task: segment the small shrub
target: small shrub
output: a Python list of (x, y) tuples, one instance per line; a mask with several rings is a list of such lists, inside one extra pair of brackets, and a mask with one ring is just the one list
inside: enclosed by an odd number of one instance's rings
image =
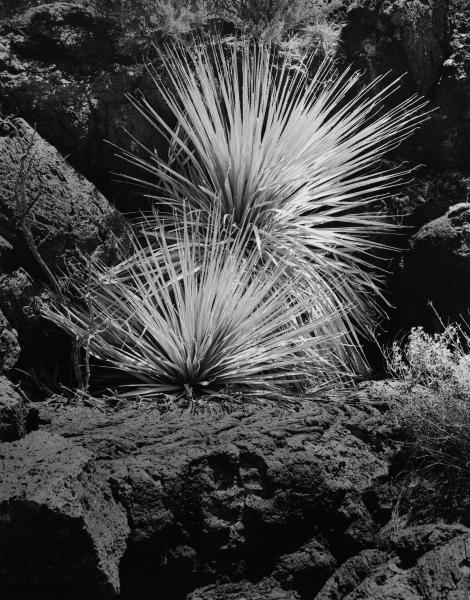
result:
[(334, 0), (213, 0), (214, 14), (236, 26), (247, 34), (270, 41), (280, 41), (287, 33), (312, 24), (322, 21), (330, 20), (331, 13), (338, 8), (340, 1)]
[(422, 466), (432, 469), (456, 469), (466, 474), (470, 466), (470, 335), (461, 327), (449, 324), (442, 333), (428, 334), (419, 327), (412, 330), (406, 343), (402, 345), (394, 343), (388, 355), (388, 366), (391, 373), (403, 383), (403, 391), (392, 410), (411, 441), (414, 459)]

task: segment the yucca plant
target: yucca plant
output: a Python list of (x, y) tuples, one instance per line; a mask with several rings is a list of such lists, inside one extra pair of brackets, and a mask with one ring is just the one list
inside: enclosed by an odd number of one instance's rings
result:
[(322, 300), (315, 313), (337, 314), (325, 323), (322, 333), (337, 341), (332, 345), (338, 357), (354, 356), (360, 335), (371, 335), (381, 311), (380, 271), (372, 265), (375, 252), (383, 246), (373, 237), (392, 226), (370, 208), (373, 203), (386, 197), (408, 171), (377, 169), (380, 158), (413, 132), (423, 117), (423, 103), (416, 95), (391, 108), (384, 109), (382, 105), (399, 86), (398, 80), (385, 86), (382, 77), (360, 88), (360, 76), (348, 70), (338, 76), (332, 59), (326, 58), (317, 71), (311, 76), (312, 58), (293, 63), (288, 54), (280, 58), (269, 45), (237, 42), (228, 47), (218, 41), (210, 45), (197, 45), (189, 50), (181, 45), (170, 45), (160, 54), (162, 66), (158, 74), (153, 70), (154, 83), (176, 122), (173, 128), (145, 98), (132, 101), (153, 128), (169, 142), (169, 155), (166, 161), (151, 149), (142, 148), (142, 154), (123, 153), (124, 158), (143, 171), (142, 176), (131, 181), (146, 186), (150, 199), (170, 206), (182, 216), (187, 207), (209, 214), (214, 206), (219, 207), (221, 216), (230, 215), (236, 224), (251, 231), (252, 243), (258, 246), (262, 261), (274, 264), (287, 255), (291, 267), (284, 272), (288, 279), (303, 275), (302, 291)]
[(213, 393), (225, 388), (236, 389), (259, 399), (267, 396), (286, 397), (295, 390), (302, 392), (322, 385), (337, 377), (330, 358), (324, 350), (325, 341), (319, 332), (327, 319), (336, 315), (321, 314), (318, 318), (311, 318), (310, 305), (316, 303), (299, 292), (304, 280), (300, 277), (287, 284), (284, 262), (260, 266), (258, 249), (249, 246), (250, 232), (236, 227), (231, 219), (222, 219), (218, 210), (208, 215), (186, 213), (179, 227), (170, 232), (158, 218), (153, 219), (153, 231), (131, 234), (134, 251), (131, 257), (111, 269), (95, 259), (88, 259), (89, 283), (81, 301), (49, 306), (44, 309), (45, 316), (70, 334), (92, 355), (114, 368), (135, 378), (137, 382), (122, 393), (126, 396), (145, 396), (189, 390), (193, 393)]

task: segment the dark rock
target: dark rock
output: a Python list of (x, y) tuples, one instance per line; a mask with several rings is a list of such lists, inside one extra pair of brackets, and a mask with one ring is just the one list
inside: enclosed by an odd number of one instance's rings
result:
[(470, 542), (469, 530), (464, 527), (433, 524), (406, 529), (392, 536), (393, 543), (384, 544), (388, 547), (386, 552), (379, 550), (366, 550), (345, 562), (334, 574), (315, 598), (315, 600), (435, 600), (442, 598), (460, 600), (467, 598), (470, 591), (470, 569), (468, 563), (468, 553)]
[(281, 589), (278, 583), (274, 578), (266, 578), (257, 583), (253, 583), (246, 581), (234, 583), (207, 586), (196, 590), (187, 596), (187, 600), (261, 600), (299, 600), (298, 594), (293, 591)]
[(348, 597), (348, 595), (373, 573), (375, 569), (383, 564), (387, 559), (389, 555), (385, 552), (375, 549), (363, 550), (360, 554), (350, 558), (338, 568), (332, 576), (326, 583), (321, 590), (315, 597), (315, 600), (342, 600)]
[(112, 0), (78, 0), (74, 2), (51, 2), (27, 8), (20, 4), (0, 28), (0, 102), (5, 113), (18, 114), (29, 122), (36, 124), (38, 133), (70, 160), (72, 165), (121, 206), (124, 198), (132, 197), (127, 207), (136, 210), (135, 193), (131, 193), (121, 184), (115, 185), (111, 172), (121, 169), (130, 172), (124, 164), (117, 166), (114, 145), (128, 149), (137, 147), (123, 129), (127, 128), (147, 147), (158, 146), (161, 152), (163, 142), (133, 108), (126, 98), (126, 94), (138, 95), (141, 91), (154, 102), (158, 101), (154, 87), (142, 64), (142, 57), (149, 51), (151, 39), (139, 39), (139, 26), (149, 18), (156, 5), (145, 0), (129, 4)]
[(328, 542), (320, 536), (314, 538), (292, 553), (280, 556), (272, 576), (279, 581), (284, 589), (293, 589), (297, 591), (302, 598), (310, 596), (318, 591), (322, 582), (326, 580), (334, 571), (336, 567), (336, 560), (330, 550)]
[[(421, 227), (431, 221), (444, 215), (451, 206), (461, 203), (470, 196), (470, 178), (457, 171), (448, 171), (437, 173), (432, 172), (417, 178), (399, 194), (393, 196), (387, 207), (389, 214), (401, 215), (404, 225), (412, 228), (411, 233), (415, 232)], [(407, 242), (405, 236), (403, 241)]]
[[(79, 253), (97, 254), (108, 263), (115, 261), (118, 254), (117, 247), (125, 228), (125, 220), (98, 191), (96, 187), (79, 175), (69, 164), (22, 119), (0, 120), (0, 192), (3, 200), (0, 209), (0, 233), (5, 243), (0, 274), (0, 309), (11, 326), (17, 333), (21, 354), (18, 366), (23, 371), (35, 370), (43, 379), (49, 377), (55, 380), (56, 376), (69, 383), (70, 374), (68, 341), (63, 333), (54, 331), (54, 327), (41, 318), (40, 305), (49, 298), (44, 286), (53, 287), (47, 268), (59, 279), (65, 266), (76, 260)], [(15, 351), (13, 330), (2, 326), (2, 342), (6, 352), (7, 340), (10, 345), (10, 358), (5, 367), (10, 368), (19, 353)], [(34, 242), (28, 241), (28, 233), (22, 230), (22, 222), (26, 223)]]
[(44, 342), (43, 331), (39, 308), (40, 290), (31, 277), (22, 267), (12, 272), (0, 274), (0, 309), (4, 315), (10, 327), (7, 331), (15, 332), (16, 339), (19, 345), (17, 352), (12, 345), (13, 355), (17, 360), (22, 349), (21, 358), (25, 358), (28, 363), (38, 365), (45, 356), (44, 345), (42, 352), (38, 352), (39, 343)]
[(11, 370), (17, 362), (20, 352), (20, 348), (18, 342), (18, 338), (16, 330), (12, 328), (4, 316), (2, 311), (0, 309), (0, 373)]
[[(409, 252), (405, 257), (403, 268), (397, 284), (397, 297), (402, 297), (398, 307), (404, 326), (423, 324), (429, 328), (439, 327), (434, 309), (442, 320), (458, 320), (461, 315), (465, 315), (470, 302), (470, 204), (461, 203), (451, 207), (445, 215), (423, 226), (411, 239)], [(433, 308), (429, 307), (428, 302), (432, 303)]]
[[(454, 600), (464, 600), (468, 597), (470, 590), (470, 570), (468, 566), (468, 552), (470, 548), (470, 536), (466, 534), (455, 538), (446, 544), (434, 549), (420, 557), (413, 568), (405, 569), (401, 568), (399, 559), (392, 559), (379, 567), (353, 591), (346, 595), (338, 595), (338, 600), (429, 600), (444, 598)], [(323, 600), (320, 594), (319, 598)]]
[(67, 593), (78, 592), (111, 595), (119, 590), (119, 562), (124, 551), (128, 528), (124, 511), (114, 500), (109, 488), (96, 471), (91, 453), (59, 436), (43, 432), (34, 432), (17, 442), (1, 445), (0, 451), (0, 589), (4, 593), (23, 591), (38, 593), (51, 591)]
[(456, 524), (452, 525), (446, 524), (434, 524), (429, 524), (413, 526), (392, 533), (388, 539), (382, 540), (382, 546), (400, 557), (400, 565), (404, 568), (408, 568), (416, 564), (417, 560), (426, 553), (440, 546), (444, 545), (455, 538), (464, 534), (468, 535), (470, 531), (465, 525)]
[(350, 7), (347, 13), (345, 26), (342, 32), (343, 50), (348, 60), (367, 72), (372, 79), (389, 71), (397, 76), (405, 74), (404, 86), (408, 93), (417, 91), (422, 94), (428, 95), (435, 87), (439, 79), (446, 49), (447, 11), (447, 2), (443, 0), (431, 0), (424, 2), (420, 0), (357, 0)]
[[(14, 248), (14, 267), (25, 266), (33, 274), (44, 275), (34, 260), (19, 230), (21, 218), (29, 224), (42, 258), (50, 268), (60, 268), (68, 258), (78, 250), (90, 253), (102, 245), (110, 244), (113, 233), (120, 234), (124, 225), (123, 219), (94, 186), (73, 170), (54, 148), (47, 143), (22, 119), (1, 121), (0, 150), (0, 187), (3, 199), (0, 214), (0, 230), (3, 236)], [(24, 207), (18, 204), (18, 196), (23, 196)]]
[[(224, 576), (236, 579), (258, 579), (276, 570), (278, 577), (300, 588), (310, 581), (312, 589), (319, 589), (330, 573), (336, 560), (347, 558), (347, 547), (354, 548), (350, 536), (346, 542), (345, 531), (367, 513), (361, 494), (387, 473), (387, 448), (385, 443), (378, 444), (369, 428), (374, 429), (387, 420), (371, 404), (354, 406), (331, 398), (306, 405), (298, 413), (262, 409), (223, 415), (190, 416), (172, 413), (162, 416), (155, 407), (129, 408), (111, 412), (90, 407), (55, 404), (41, 407), (40, 420), (49, 431), (59, 433), (94, 452), (101, 469), (107, 472), (114, 492), (128, 511), (131, 534), (121, 570), (123, 589), (129, 591), (138, 584), (154, 591), (165, 589), (179, 595)], [(363, 423), (362, 435), (351, 433), (353, 423)], [(174, 567), (183, 563), (184, 576)], [(364, 391), (355, 395), (364, 399)]]
[(19, 439), (26, 435), (31, 418), (31, 408), (27, 406), (24, 400), (15, 389), (10, 381), (4, 377), (0, 375), (0, 442), (11, 442)]
[(426, 156), (429, 165), (437, 165), (441, 169), (459, 169), (468, 175), (470, 171), (470, 4), (465, 0), (449, 0), (449, 50), (444, 64), (440, 81), (433, 100), (437, 109), (432, 122), (434, 126), (428, 133), (427, 143), (429, 150)]

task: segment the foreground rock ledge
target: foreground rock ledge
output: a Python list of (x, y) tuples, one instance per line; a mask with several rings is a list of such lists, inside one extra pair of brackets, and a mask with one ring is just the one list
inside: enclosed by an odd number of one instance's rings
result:
[(401, 446), (391, 423), (384, 414), (385, 402), (397, 393), (396, 385), (379, 382), (306, 404), (297, 412), (263, 409), (195, 416), (174, 412), (162, 416), (155, 406), (130, 404), (112, 410), (100, 401), (55, 399), (39, 407), (40, 430), (17, 442), (0, 445), (0, 586), (18, 590), (19, 582), (32, 600), (43, 591), (78, 593), (79, 600), (115, 594), (121, 585), (122, 599), (209, 600), (466, 600), (470, 597), (469, 530), (464, 525), (430, 524), (393, 530), (393, 513), (397, 494), (393, 480), (394, 459)]
[(89, 407), (66, 405), (43, 406), (40, 416), (44, 427), (93, 452), (101, 472), (105, 473), (116, 497), (127, 510), (131, 531), (127, 551), (121, 563), (121, 585), (126, 592), (138, 586), (175, 598), (224, 577), (231, 579), (246, 577), (258, 579), (273, 573), (282, 586), (288, 586), (300, 592), (315, 593), (344, 559), (374, 541), (377, 529), (363, 500), (363, 493), (388, 473), (388, 467), (384, 417), (377, 408), (330, 399), (323, 402), (310, 402), (298, 412), (263, 409), (242, 411), (223, 416), (206, 414), (197, 417), (175, 413), (161, 416), (156, 408), (143, 406), (108, 412)]
[(38, 593), (42, 590), (93, 592), (108, 595), (119, 591), (118, 564), (124, 551), (128, 528), (125, 513), (114, 500), (108, 487), (96, 473), (91, 453), (59, 436), (43, 432), (33, 432), (18, 442), (0, 444), (0, 592), (6, 593), (22, 591)]

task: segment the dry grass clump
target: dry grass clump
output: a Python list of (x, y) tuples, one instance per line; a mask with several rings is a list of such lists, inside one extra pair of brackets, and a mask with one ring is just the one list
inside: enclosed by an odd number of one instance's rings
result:
[(399, 399), (393, 407), (393, 412), (411, 440), (413, 451), (413, 457), (421, 466), (431, 469), (457, 470), (466, 475), (470, 466), (470, 337), (468, 330), (456, 325), (448, 325), (442, 333), (428, 334), (421, 327), (413, 328), (405, 344), (394, 343), (388, 356), (388, 366), (392, 374), (403, 382), (403, 391)]
[[(267, 41), (280, 42), (294, 35), (298, 43), (308, 40), (312, 41), (312, 36), (306, 35), (308, 29), (316, 29), (323, 42), (334, 34), (336, 44), (339, 37), (339, 31), (332, 16), (334, 12), (341, 4), (341, 0), (212, 0), (213, 14), (218, 18), (230, 23), (247, 35)], [(333, 50), (333, 44), (330, 44), (329, 49)]]

